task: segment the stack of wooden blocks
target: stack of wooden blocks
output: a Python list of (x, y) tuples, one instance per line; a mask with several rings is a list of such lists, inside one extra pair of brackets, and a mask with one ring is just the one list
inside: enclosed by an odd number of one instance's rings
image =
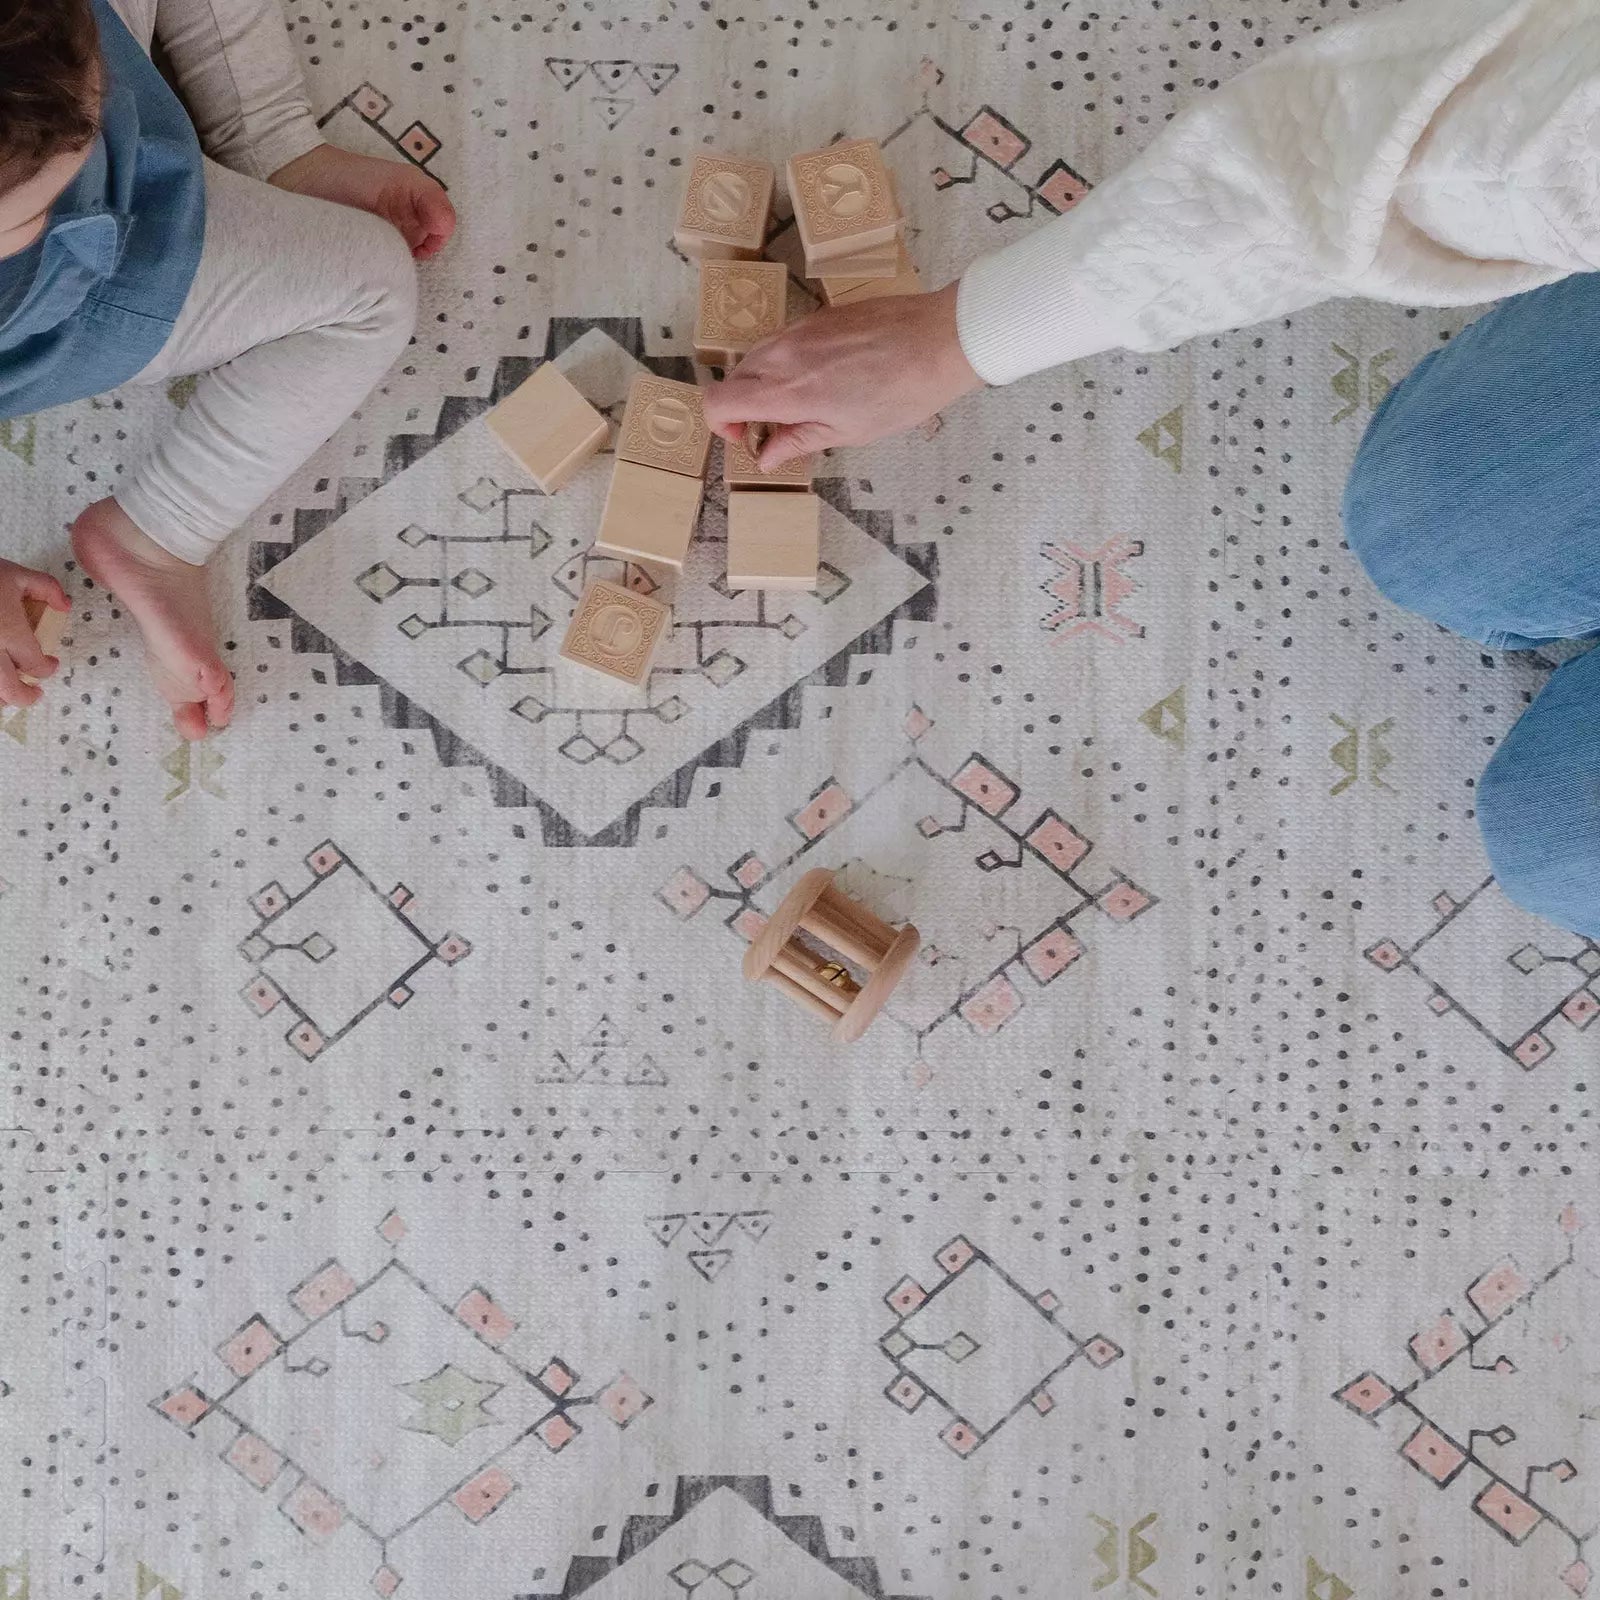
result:
[(808, 277), (817, 281), (822, 298), (831, 305), (878, 297), (919, 293), (922, 286), (903, 242), (904, 221), (894, 180), (874, 139), (847, 141), (792, 157), (787, 166), (788, 185)]
[[(776, 174), (771, 164), (704, 151), (694, 158), (674, 238), (682, 253), (700, 262), (700, 292), (692, 342), (698, 361), (726, 371), (785, 324), (789, 273), (781, 263), (763, 260)], [(594, 549), (627, 561), (681, 570), (698, 521), (710, 443), (699, 387), (643, 373), (632, 382), (617, 440), (614, 469)], [(921, 291), (901, 237), (904, 222), (893, 182), (876, 141), (858, 139), (795, 157), (788, 163), (788, 179), (808, 274), (829, 304)], [(819, 572), (820, 502), (813, 490), (811, 457), (764, 474), (747, 443), (727, 443), (723, 469), (728, 501), (728, 584), (735, 589), (815, 589)], [(548, 495), (559, 489), (610, 436), (605, 418), (548, 362), (489, 414), (489, 428)], [(654, 652), (671, 621), (671, 608), (651, 595), (602, 579), (587, 584), (560, 651), (564, 658), (638, 687), (646, 682)]]

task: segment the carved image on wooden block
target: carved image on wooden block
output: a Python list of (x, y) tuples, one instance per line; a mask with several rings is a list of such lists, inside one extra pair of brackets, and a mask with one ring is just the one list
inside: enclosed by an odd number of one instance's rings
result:
[(703, 490), (703, 479), (619, 459), (615, 466), (594, 547), (604, 553), (681, 568), (696, 528)]
[(693, 159), (675, 233), (675, 243), (688, 257), (700, 259), (754, 259), (760, 255), (766, 232), (775, 177), (774, 169), (768, 162), (733, 158), (704, 150)]
[(652, 659), (671, 619), (671, 607), (653, 598), (641, 595), (609, 581), (595, 579), (585, 589), (559, 651), (564, 659), (636, 686), (642, 686), (649, 675)]
[(785, 320), (788, 274), (781, 262), (703, 262), (700, 267), (699, 303), (693, 338), (696, 356), (712, 365), (730, 366), (729, 360), (716, 358), (747, 353), (757, 343), (781, 330)]
[(816, 588), (819, 561), (820, 499), (808, 490), (777, 493), (748, 489), (732, 489), (728, 495), (728, 585), (735, 589), (807, 590)]
[(800, 235), (809, 262), (854, 253), (891, 241), (899, 231), (901, 217), (890, 178), (877, 141), (866, 139), (845, 142), (790, 158), (787, 169), (790, 194)]
[(555, 493), (589, 457), (604, 446), (610, 433), (606, 419), (590, 405), (559, 369), (546, 362), (488, 414), (487, 424), (493, 434), (547, 495)]
[(758, 466), (755, 454), (749, 449), (745, 440), (724, 442), (723, 480), (729, 488), (770, 489), (810, 489), (815, 458), (809, 455), (792, 460), (773, 472), (763, 473)]
[(701, 391), (693, 384), (674, 381), (642, 372), (631, 383), (616, 450), (618, 459), (700, 479), (704, 477), (710, 444), (710, 433), (705, 421)]

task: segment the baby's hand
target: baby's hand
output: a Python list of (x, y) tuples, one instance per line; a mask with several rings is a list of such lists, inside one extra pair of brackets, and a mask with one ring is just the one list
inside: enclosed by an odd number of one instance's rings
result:
[(457, 218), (453, 207), (441, 184), (409, 163), (381, 159), (322, 144), (274, 174), (269, 181), (278, 187), (370, 212), (389, 222), (402, 234), (416, 259), (426, 261), (438, 253), (454, 234)]
[(53, 576), (0, 559), (0, 705), (30, 707), (41, 697), (39, 687), (23, 681), (24, 677), (43, 680), (54, 675), (60, 663), (40, 649), (24, 600), (66, 614), (71, 606), (61, 585)]

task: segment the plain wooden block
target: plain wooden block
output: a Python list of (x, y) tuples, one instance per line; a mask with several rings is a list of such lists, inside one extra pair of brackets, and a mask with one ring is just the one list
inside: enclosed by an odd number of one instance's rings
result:
[(820, 532), (820, 498), (810, 491), (775, 492), (735, 488), (728, 493), (728, 585), (734, 589), (815, 590), (818, 576)]
[(737, 442), (728, 441), (724, 443), (723, 481), (731, 489), (810, 490), (815, 456), (805, 456), (792, 461), (771, 473), (763, 473), (756, 464), (756, 457), (742, 440)]
[(694, 157), (674, 236), (678, 248), (693, 259), (757, 259), (762, 254), (776, 173), (769, 162), (729, 157), (705, 150)]
[(830, 278), (859, 279), (891, 277), (897, 271), (900, 259), (901, 241), (898, 237), (888, 245), (838, 258), (830, 258), (820, 264), (823, 270), (822, 275)]
[(703, 489), (703, 479), (619, 459), (615, 466), (594, 548), (608, 554), (681, 568), (696, 527)]
[[(68, 620), (68, 614), (58, 612), (32, 597), (23, 597), (24, 614), (43, 653), (49, 656), (57, 656), (59, 643)], [(39, 680), (23, 673), (20, 680), (29, 685), (37, 684)]]
[(554, 494), (589, 456), (602, 449), (610, 433), (605, 419), (554, 365), (546, 363), (488, 414), (488, 426), (503, 446), (518, 461), (546, 494)]
[(861, 300), (919, 294), (923, 292), (920, 276), (901, 240), (897, 254), (897, 267), (893, 277), (875, 278), (825, 276), (819, 280), (823, 298), (830, 305), (846, 304)]
[(597, 578), (585, 588), (559, 651), (562, 658), (603, 674), (640, 687), (648, 678), (653, 656), (671, 621), (671, 607), (651, 597), (642, 595), (609, 581)]
[(704, 418), (703, 397), (697, 386), (641, 372), (631, 384), (616, 448), (617, 459), (703, 480), (710, 446), (710, 433)]
[(880, 148), (874, 139), (851, 140), (791, 157), (787, 165), (788, 186), (798, 228), (808, 264), (859, 253), (892, 242), (903, 224), (894, 188)]
[(698, 310), (692, 339), (697, 357), (708, 364), (728, 367), (727, 355), (744, 355), (760, 341), (782, 330), (785, 320), (788, 274), (782, 263), (709, 261), (701, 262)]

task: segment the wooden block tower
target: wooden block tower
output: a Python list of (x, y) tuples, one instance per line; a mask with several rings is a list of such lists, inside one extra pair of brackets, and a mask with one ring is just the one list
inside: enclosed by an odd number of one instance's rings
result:
[(605, 553), (681, 569), (697, 522), (710, 443), (700, 390), (696, 386), (644, 373), (633, 378), (616, 447), (617, 462), (594, 547)]

